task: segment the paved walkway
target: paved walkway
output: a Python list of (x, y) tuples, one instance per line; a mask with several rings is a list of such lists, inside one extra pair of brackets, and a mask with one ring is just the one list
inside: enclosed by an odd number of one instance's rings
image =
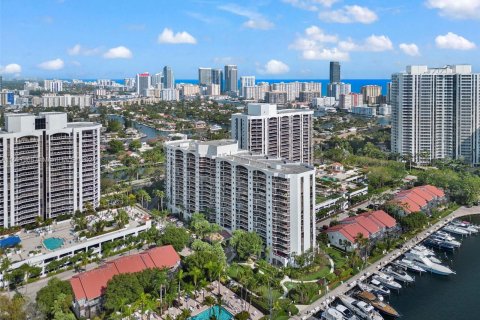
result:
[(352, 287), (352, 283), (354, 283), (362, 277), (375, 272), (400, 256), (423, 240), (433, 232), (436, 231), (452, 220), (459, 217), (476, 214), (480, 214), (480, 206), (475, 206), (470, 208), (465, 207), (461, 207), (435, 224), (429, 227), (407, 242), (400, 248), (389, 253), (381, 259), (367, 267), (360, 273), (349, 279), (348, 282), (343, 283), (304, 309), (302, 311), (299, 315), (291, 318), (294, 319), (307, 319), (310, 315), (314, 313), (314, 309), (322, 308), (332, 301), (334, 297), (347, 291)]

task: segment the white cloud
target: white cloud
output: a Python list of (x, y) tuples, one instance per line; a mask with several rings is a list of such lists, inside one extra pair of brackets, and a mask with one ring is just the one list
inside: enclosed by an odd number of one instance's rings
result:
[(440, 15), (456, 19), (480, 19), (480, 0), (427, 0), (426, 3), (427, 7), (434, 9), (438, 9)]
[(248, 18), (248, 20), (242, 24), (244, 27), (253, 29), (266, 30), (274, 28), (274, 24), (261, 14), (255, 11), (239, 6), (235, 4), (228, 4), (217, 7), (221, 10), (229, 12), (236, 15)]
[(192, 35), (185, 31), (174, 33), (172, 29), (168, 28), (164, 28), (164, 29), (161, 34), (159, 34), (158, 38), (158, 42), (160, 43), (175, 44), (195, 44), (198, 42), (197, 41)]
[(324, 21), (328, 22), (345, 23), (357, 23), (369, 24), (375, 22), (378, 18), (375, 12), (366, 7), (362, 7), (357, 5), (353, 5), (351, 6), (347, 5), (340, 9), (331, 11), (327, 11), (319, 13), (319, 18)]
[(111, 48), (106, 52), (103, 55), (104, 58), (111, 59), (127, 59), (132, 58), (133, 54), (132, 53), (127, 47), (123, 46), (119, 46), (117, 47)]
[(410, 56), (419, 56), (420, 54), (419, 49), (417, 45), (413, 43), (409, 44), (405, 43), (401, 43), (399, 46), (400, 49), (406, 54)]
[(319, 10), (318, 6), (329, 7), (330, 7), (339, 0), (283, 0), (284, 3), (287, 3), (295, 7), (306, 10), (311, 11), (315, 11)]
[(77, 44), (72, 47), (67, 49), (68, 54), (73, 56), (78, 55), (90, 56), (100, 54), (101, 50), (101, 48), (87, 48), (83, 47), (79, 44)]
[(259, 69), (258, 72), (264, 74), (269, 74), (273, 75), (282, 74), (289, 72), (290, 69), (288, 65), (281, 61), (273, 59), (271, 59), (264, 65), (263, 69)]
[(328, 34), (316, 26), (310, 26), (304, 30), (304, 34), (296, 38), (294, 42), (289, 45), (289, 49), (297, 50), (302, 52), (302, 58), (309, 60), (349, 60), (349, 52), (354, 51), (359, 51), (380, 52), (394, 49), (392, 42), (386, 35), (371, 35), (360, 42), (356, 42), (350, 38), (342, 40), (336, 35)]
[(342, 51), (337, 48), (324, 48), (320, 49), (306, 50), (302, 52), (302, 57), (307, 60), (331, 60), (344, 61), (349, 60), (349, 53), (347, 52)]
[(57, 59), (46, 61), (39, 64), (38, 67), (45, 70), (59, 70), (63, 68), (64, 66), (64, 62), (62, 59), (58, 58)]
[(476, 46), (474, 42), (470, 41), (463, 37), (454, 33), (450, 32), (449, 32), (445, 35), (440, 35), (436, 37), (435, 42), (437, 47), (440, 48), (445, 49), (466, 50), (470, 50), (475, 48)]
[(5, 74), (16, 74), (21, 72), (22, 70), (21, 66), (20, 65), (15, 63), (12, 63), (5, 66), (6, 67), (0, 66), (0, 73)]

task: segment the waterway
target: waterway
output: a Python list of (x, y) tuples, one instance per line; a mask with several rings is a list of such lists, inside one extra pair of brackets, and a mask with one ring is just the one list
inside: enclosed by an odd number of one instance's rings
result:
[[(454, 253), (447, 255), (441, 251), (436, 255), (456, 271), (456, 275), (445, 277), (428, 274), (417, 275), (414, 285), (401, 290), (399, 294), (392, 294), (390, 302), (395, 309), (402, 315), (401, 320), (467, 320), (480, 319), (480, 235), (464, 238), (461, 248)], [(480, 225), (480, 216), (469, 216), (461, 219)]]
[[(140, 141), (145, 142), (151, 139), (154, 139), (158, 137), (164, 137), (173, 132), (167, 131), (162, 131), (142, 124), (135, 121), (132, 121), (133, 125), (133, 127), (139, 131), (140, 132), (146, 135), (146, 137), (142, 138)], [(112, 119), (118, 121), (123, 124), (124, 124), (125, 121), (123, 116), (113, 114), (109, 114), (107, 118)]]

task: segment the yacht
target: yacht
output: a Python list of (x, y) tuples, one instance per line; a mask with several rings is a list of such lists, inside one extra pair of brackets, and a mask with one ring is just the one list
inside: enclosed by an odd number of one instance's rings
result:
[(345, 320), (345, 318), (339, 311), (332, 307), (330, 307), (324, 311), (321, 318), (323, 320)]
[(439, 239), (438, 238), (430, 237), (431, 238), (427, 238), (424, 242), (426, 246), (427, 245), (433, 248), (453, 250), (457, 248), (453, 245)]
[(440, 236), (446, 240), (453, 241), (457, 239), (450, 234), (446, 232), (439, 230), (434, 233), (434, 234), (438, 236)]
[(384, 295), (389, 295), (390, 293), (390, 289), (387, 288), (377, 281), (372, 279), (370, 283), (359, 283), (358, 285), (360, 289), (373, 292), (377, 294)]
[(345, 319), (350, 320), (358, 320), (358, 317), (349, 309), (344, 306), (344, 305), (339, 304), (334, 308), (342, 314)]
[(435, 234), (429, 237), (431, 240), (439, 243), (440, 247), (448, 249), (453, 249), (458, 248), (462, 245), (461, 244), (459, 241), (453, 240), (449, 240), (444, 237), (443, 237), (440, 235)]
[(411, 283), (415, 281), (415, 278), (410, 275), (404, 270), (398, 267), (393, 266), (389, 266), (381, 270), (385, 273), (391, 276), (396, 280), (401, 281), (405, 283)]
[(348, 296), (344, 295), (339, 295), (339, 298), (343, 304), (359, 317), (363, 320), (383, 320), (383, 317), (375, 310), (373, 306), (363, 301), (360, 301)]
[(449, 268), (443, 265), (434, 262), (426, 256), (420, 255), (414, 252), (410, 251), (405, 254), (406, 258), (410, 260), (416, 265), (426, 270), (436, 274), (443, 275), (450, 275), (456, 273), (453, 271)]
[(392, 307), (388, 304), (382, 301), (379, 301), (375, 295), (367, 291), (363, 291), (356, 294), (356, 297), (370, 304), (379, 311), (383, 315), (396, 318), (399, 317), (399, 313)]
[(415, 272), (420, 273), (425, 272), (427, 271), (423, 268), (414, 264), (411, 260), (404, 258), (405, 259), (398, 260), (392, 263), (395, 265), (409, 270)]
[(452, 225), (448, 225), (444, 227), (443, 230), (453, 234), (464, 236), (464, 235), (468, 235), (471, 233), (465, 229)]
[(471, 233), (478, 233), (479, 231), (476, 227), (472, 225), (468, 222), (464, 221), (457, 221), (455, 220), (451, 222), (451, 225), (464, 229), (470, 232)]
[(395, 281), (393, 277), (382, 272), (376, 272), (378, 273), (374, 274), (372, 278), (383, 284), (385, 286), (390, 289), (394, 289), (398, 290), (402, 288), (402, 285)]
[(418, 250), (414, 248), (409, 251), (417, 255), (426, 257), (432, 261), (432, 262), (440, 264), (442, 263), (442, 261), (438, 259), (432, 251), (427, 249), (428, 250)]

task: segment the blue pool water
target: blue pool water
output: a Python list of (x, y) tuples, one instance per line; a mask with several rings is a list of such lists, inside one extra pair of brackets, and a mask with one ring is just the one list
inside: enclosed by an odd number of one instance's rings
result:
[(64, 244), (64, 240), (60, 238), (48, 238), (42, 241), (45, 247), (49, 250), (55, 250), (59, 248)]
[(224, 308), (218, 306), (214, 306), (210, 308), (193, 317), (189, 318), (191, 320), (209, 320), (212, 315), (215, 315), (217, 320), (228, 320), (233, 319), (233, 315)]

